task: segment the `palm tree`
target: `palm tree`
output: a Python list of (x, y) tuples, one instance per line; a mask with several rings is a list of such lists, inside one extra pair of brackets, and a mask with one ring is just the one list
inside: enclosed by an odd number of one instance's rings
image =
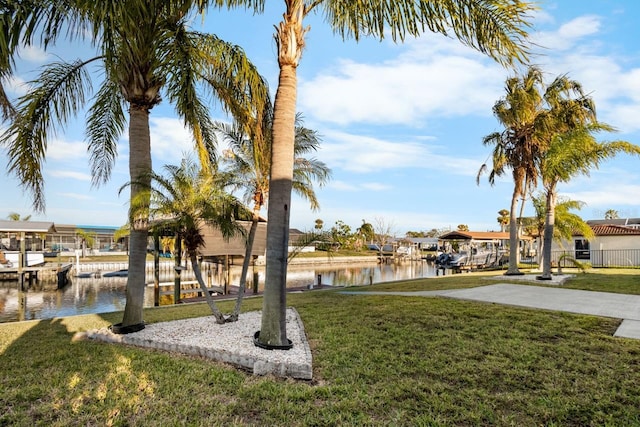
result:
[(541, 161), (541, 173), (546, 199), (546, 216), (544, 232), (542, 275), (537, 278), (544, 280), (551, 280), (551, 243), (554, 235), (555, 215), (558, 182), (567, 182), (577, 175), (588, 175), (592, 169), (597, 169), (600, 162), (621, 153), (640, 155), (640, 147), (625, 141), (598, 142), (593, 133), (600, 131), (614, 131), (609, 125), (595, 122), (575, 129), (556, 136)]
[(506, 227), (509, 223), (510, 214), (509, 210), (505, 209), (500, 209), (502, 210), (498, 211), (499, 217), (497, 218), (497, 222), (498, 222), (500, 226), (501, 232), (504, 232)]
[(21, 216), (19, 213), (15, 212), (10, 212), (8, 216), (7, 215), (8, 220), (13, 221), (28, 221), (30, 220), (32, 216), (31, 215)]
[(320, 8), (327, 22), (340, 37), (358, 40), (367, 35), (382, 39), (389, 34), (394, 41), (400, 41), (409, 35), (416, 36), (426, 31), (450, 35), (488, 55), (504, 65), (527, 58), (526, 29), (529, 25), (527, 15), (534, 7), (525, 1), (500, 0), (489, 2), (466, 0), (438, 2), (424, 0), (348, 1), (328, 1), (284, 0), (285, 8), (283, 19), (276, 28), (275, 36), (279, 68), (279, 81), (274, 104), (272, 166), (270, 178), (270, 202), (268, 206), (267, 254), (265, 288), (261, 329), (258, 340), (264, 345), (286, 346), (288, 342), (286, 335), (286, 287), (287, 247), (293, 176), (296, 104), (297, 94), (297, 70), (305, 43), (305, 36), (309, 29), (304, 27), (304, 17)]
[[(503, 175), (507, 169), (511, 169), (514, 185), (511, 202), (509, 223), (510, 241), (509, 266), (506, 275), (520, 275), (518, 268), (519, 231), (516, 211), (519, 198), (524, 198), (529, 188), (536, 188), (541, 159), (555, 135), (585, 123), (595, 120), (595, 107), (590, 98), (584, 96), (580, 85), (564, 76), (559, 76), (550, 85), (545, 86), (542, 71), (536, 67), (530, 67), (525, 75), (508, 78), (506, 82), (506, 97), (497, 101), (493, 108), (494, 115), (505, 128), (503, 132), (495, 132), (483, 138), (483, 145), (494, 145), (492, 156), (493, 167), (489, 174), (489, 182), (494, 186), (496, 177)], [(478, 183), (481, 175), (487, 171), (487, 165), (483, 163), (476, 178)]]
[[(204, 282), (198, 261), (198, 250), (204, 246), (203, 225), (219, 229), (225, 239), (241, 232), (236, 220), (246, 218), (249, 214), (245, 207), (231, 195), (224, 192), (218, 176), (197, 166), (193, 161), (186, 159), (180, 166), (164, 165), (166, 176), (151, 172), (148, 178), (136, 183), (130, 183), (125, 186), (140, 185), (143, 193), (148, 193), (132, 201), (131, 211), (135, 212), (148, 209), (153, 228), (159, 230), (171, 230), (183, 244), (197, 280), (217, 323), (225, 323), (226, 319), (213, 300)], [(146, 202), (150, 197), (150, 204)]]
[[(268, 95), (266, 84), (239, 48), (210, 35), (190, 31), (187, 24), (194, 12), (202, 12), (209, 2), (145, 0), (107, 1), (66, 0), (62, 2), (30, 1), (31, 8), (11, 22), (15, 26), (34, 21), (43, 27), (43, 39), (56, 39), (60, 31), (72, 38), (88, 36), (99, 54), (91, 59), (55, 63), (48, 66), (32, 84), (32, 90), (18, 101), (18, 115), (3, 139), (8, 142), (9, 169), (33, 195), (35, 208), (42, 212), (45, 207), (41, 166), (45, 156), (48, 137), (56, 127), (61, 127), (87, 103), (87, 93), (92, 87), (88, 67), (95, 64), (100, 66), (104, 80), (93, 98), (87, 117), (87, 135), (93, 184), (98, 185), (108, 180), (117, 154), (117, 141), (125, 129), (128, 110), (129, 167), (131, 200), (136, 199), (141, 190), (139, 177), (147, 177), (152, 168), (150, 151), (149, 116), (151, 109), (161, 102), (162, 96), (174, 105), (177, 113), (192, 133), (200, 160), (205, 167), (213, 162), (215, 138), (205, 99), (198, 89), (202, 88), (220, 99), (224, 108), (235, 115), (244, 115), (243, 121), (248, 127), (256, 123), (251, 117), (262, 117), (260, 109)], [(143, 325), (143, 310), (145, 279), (144, 268), (148, 234), (148, 216), (140, 209), (135, 217), (130, 217), (129, 268), (125, 307), (122, 326)], [(217, 5), (237, 2), (212, 1)]]
[(93, 248), (95, 241), (95, 234), (86, 231), (81, 229), (76, 229), (75, 232), (76, 236), (81, 240), (81, 249), (82, 253), (81, 255), (83, 258), (86, 257), (86, 251), (87, 247), (89, 248)]
[[(252, 222), (246, 246), (246, 250), (240, 277), (239, 291), (234, 311), (231, 316), (233, 321), (237, 319), (245, 289), (247, 275), (252, 253), (255, 236), (260, 218), (260, 211), (268, 203), (269, 187), (269, 173), (271, 166), (271, 146), (270, 139), (272, 122), (268, 116), (263, 133), (265, 137), (261, 144), (248, 138), (237, 123), (233, 125), (219, 123), (217, 127), (224, 139), (230, 147), (223, 159), (228, 175), (228, 185), (234, 190), (244, 190), (243, 196), (246, 203), (253, 203)], [(319, 206), (313, 187), (313, 180), (321, 186), (325, 184), (329, 178), (331, 171), (324, 163), (314, 158), (307, 158), (303, 156), (317, 150), (320, 144), (320, 138), (317, 132), (304, 127), (302, 115), (298, 114), (296, 118), (296, 125), (294, 151), (293, 189), (296, 193), (310, 202), (312, 210), (317, 210)]]
[[(586, 204), (581, 201), (569, 199), (565, 197), (557, 197), (554, 212), (554, 217), (553, 240), (557, 242), (562, 242), (571, 239), (575, 232), (590, 240), (593, 236), (593, 231), (589, 225), (578, 215), (572, 212), (583, 208)], [(529, 234), (538, 237), (538, 245), (537, 252), (539, 255), (539, 260), (541, 267), (544, 262), (543, 257), (550, 256), (550, 252), (546, 255), (543, 246), (543, 240), (547, 215), (547, 197), (545, 192), (541, 192), (536, 196), (532, 196), (532, 202), (535, 212), (535, 216), (532, 220), (529, 230)]]
[(612, 209), (608, 209), (605, 213), (604, 218), (607, 219), (617, 219), (619, 218), (619, 214), (617, 210)]

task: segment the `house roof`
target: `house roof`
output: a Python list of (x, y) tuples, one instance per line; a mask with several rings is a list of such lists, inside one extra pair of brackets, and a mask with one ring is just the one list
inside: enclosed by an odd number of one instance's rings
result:
[(636, 225), (640, 224), (640, 218), (617, 218), (613, 219), (590, 220), (586, 221), (590, 226), (599, 225), (616, 225), (623, 226)]
[(610, 236), (633, 235), (640, 235), (640, 228), (609, 224), (598, 224), (596, 225), (591, 225), (592, 230), (596, 236)]
[(54, 232), (56, 231), (54, 223), (50, 222), (38, 221), (18, 221), (0, 220), (0, 232), (9, 232), (13, 233), (17, 232), (36, 233), (43, 233)]

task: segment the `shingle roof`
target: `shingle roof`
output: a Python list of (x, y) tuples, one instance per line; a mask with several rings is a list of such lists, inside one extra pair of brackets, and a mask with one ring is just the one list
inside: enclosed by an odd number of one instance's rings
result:
[(600, 236), (608, 236), (631, 235), (640, 235), (640, 228), (628, 227), (619, 225), (605, 224), (598, 224), (596, 225), (591, 225), (595, 235)]

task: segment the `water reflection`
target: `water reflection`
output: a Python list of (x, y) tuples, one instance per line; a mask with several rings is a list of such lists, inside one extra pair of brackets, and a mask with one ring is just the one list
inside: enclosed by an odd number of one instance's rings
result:
[[(72, 278), (71, 283), (62, 290), (58, 290), (54, 281), (37, 283), (25, 292), (19, 292), (17, 282), (12, 281), (0, 282), (0, 323), (22, 320), (45, 319), (79, 314), (100, 313), (123, 310), (125, 302), (126, 277), (110, 277), (108, 278)], [(331, 286), (359, 286), (382, 282), (436, 276), (434, 266), (425, 262), (411, 262), (398, 265), (392, 264), (364, 264), (345, 266), (293, 266), (288, 269), (287, 286), (291, 288), (308, 287), (320, 284)], [(216, 274), (204, 276), (209, 286), (237, 285), (239, 281), (240, 269), (233, 268), (228, 274)], [(261, 292), (264, 287), (264, 268), (256, 268), (253, 272), (258, 279), (258, 288)], [(145, 293), (145, 306), (154, 306), (153, 286), (149, 285)], [(249, 273), (248, 286), (252, 287), (252, 272)], [(193, 280), (193, 277), (183, 275), (182, 281)], [(162, 277), (162, 281), (171, 282), (173, 277)]]

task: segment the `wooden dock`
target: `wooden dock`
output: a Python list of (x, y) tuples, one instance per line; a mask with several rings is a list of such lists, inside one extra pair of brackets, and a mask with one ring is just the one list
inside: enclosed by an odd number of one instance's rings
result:
[(0, 277), (4, 280), (4, 276), (15, 275), (19, 282), (22, 284), (28, 283), (30, 287), (33, 283), (33, 282), (38, 280), (38, 273), (52, 273), (56, 275), (57, 284), (59, 289), (64, 287), (69, 281), (68, 274), (74, 264), (70, 263), (65, 263), (67, 264), (46, 265), (48, 264), (43, 265), (17, 268), (0, 268)]

